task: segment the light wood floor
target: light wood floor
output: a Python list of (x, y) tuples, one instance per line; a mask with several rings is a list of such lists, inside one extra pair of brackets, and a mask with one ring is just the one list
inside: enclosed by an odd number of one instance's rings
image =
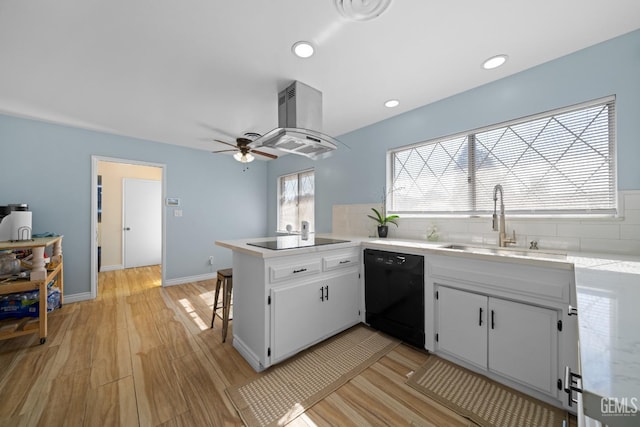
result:
[[(223, 345), (219, 318), (214, 329), (210, 327), (215, 281), (198, 282), (164, 288), (159, 287), (160, 272), (157, 266), (99, 273), (99, 297), (95, 300), (66, 305), (50, 315), (48, 341), (42, 346), (36, 334), (0, 342), (0, 426), (234, 426), (242, 424), (224, 390), (228, 386), (257, 375), (233, 348), (230, 338)], [(426, 353), (402, 345), (289, 424), (293, 426), (359, 426), (372, 425), (467, 426), (467, 421), (405, 385), (406, 375), (426, 361)]]

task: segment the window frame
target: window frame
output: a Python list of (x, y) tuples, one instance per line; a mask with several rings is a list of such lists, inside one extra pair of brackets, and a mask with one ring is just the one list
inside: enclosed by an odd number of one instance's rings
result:
[[(314, 177), (314, 188), (313, 199), (314, 209), (313, 207), (314, 217), (312, 221), (310, 221), (309, 228), (309, 232), (311, 233), (315, 232), (315, 168), (311, 167), (303, 170), (286, 173), (278, 176), (276, 180), (277, 191), (276, 210), (277, 208), (276, 223), (276, 233), (288, 233), (288, 230), (280, 230), (281, 209), (282, 187), (281, 182), (282, 178), (294, 175), (298, 175), (298, 183), (300, 180), (300, 175), (307, 173), (312, 172)], [(291, 233), (300, 233), (300, 221), (297, 221), (297, 223), (292, 225)], [(300, 187), (298, 187), (298, 193), (297, 198), (300, 198)]]
[[(618, 187), (617, 176), (617, 128), (616, 95), (611, 95), (600, 98), (507, 121), (399, 147), (387, 150), (386, 173), (386, 184), (389, 189), (385, 208), (389, 214), (397, 214), (406, 217), (438, 217), (445, 218), (484, 217), (490, 215), (485, 209), (478, 209), (477, 200), (475, 156), (478, 147), (475, 141), (476, 135), (490, 131), (522, 124), (594, 107), (608, 105), (609, 111), (608, 123), (611, 127), (608, 134), (608, 152), (610, 160), (610, 166), (608, 170), (610, 177), (610, 194), (613, 200), (611, 207), (592, 211), (585, 209), (564, 209), (521, 212), (513, 212), (509, 215), (524, 218), (596, 218), (600, 217), (605, 218), (618, 217), (619, 213)], [(394, 188), (394, 166), (395, 154), (401, 152), (426, 146), (454, 140), (467, 137), (467, 178), (469, 186), (467, 193), (470, 209), (465, 210), (433, 211), (413, 211), (393, 209), (393, 193), (400, 188)]]

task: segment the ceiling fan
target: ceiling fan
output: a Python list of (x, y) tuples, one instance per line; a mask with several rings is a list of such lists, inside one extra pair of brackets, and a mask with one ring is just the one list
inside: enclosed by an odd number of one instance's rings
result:
[(260, 134), (251, 132), (249, 133), (245, 133), (245, 137), (236, 138), (236, 145), (216, 139), (213, 140), (215, 141), (235, 148), (231, 149), (213, 151), (213, 153), (217, 153), (237, 151), (233, 158), (242, 163), (247, 163), (252, 162), (255, 158), (251, 153), (263, 156), (272, 159), (277, 159), (278, 156), (268, 153), (250, 148), (249, 145), (255, 138), (260, 137)]

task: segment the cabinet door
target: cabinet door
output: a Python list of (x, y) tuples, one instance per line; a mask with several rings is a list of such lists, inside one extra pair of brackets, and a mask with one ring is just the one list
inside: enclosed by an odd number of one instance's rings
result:
[(358, 319), (358, 272), (354, 271), (327, 279), (321, 279), (303, 284), (276, 287), (272, 289), (272, 326), (271, 330), (272, 362), (273, 364), (347, 327), (357, 323)]
[(557, 324), (558, 315), (556, 311), (530, 305), (494, 298), (489, 298), (489, 369), (494, 372), (553, 396), (557, 395), (556, 383), (558, 354), (557, 349), (557, 341), (558, 337)]
[(305, 347), (307, 343), (316, 341), (322, 334), (322, 315), (324, 303), (324, 282), (320, 280), (309, 283), (277, 287), (272, 289), (272, 302), (271, 355), (273, 364), (295, 353), (300, 349)]
[(436, 302), (437, 309), (437, 321), (436, 330), (438, 335), (436, 344), (438, 351), (446, 352), (462, 360), (486, 370), (487, 364), (487, 328), (486, 324), (487, 300), (486, 296), (458, 290), (446, 287), (437, 287), (438, 294)]
[(325, 298), (325, 302), (322, 319), (320, 319), (325, 335), (332, 334), (342, 330), (359, 322), (359, 311), (358, 272), (354, 271), (325, 281), (326, 291)]

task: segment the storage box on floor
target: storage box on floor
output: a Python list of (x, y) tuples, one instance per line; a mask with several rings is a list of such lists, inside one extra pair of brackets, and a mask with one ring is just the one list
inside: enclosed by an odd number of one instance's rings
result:
[[(11, 318), (39, 317), (39, 290), (14, 293), (0, 296), (0, 320)], [(55, 280), (52, 280), (47, 287), (47, 313), (61, 307), (60, 299), (61, 294), (59, 288), (55, 286)]]

